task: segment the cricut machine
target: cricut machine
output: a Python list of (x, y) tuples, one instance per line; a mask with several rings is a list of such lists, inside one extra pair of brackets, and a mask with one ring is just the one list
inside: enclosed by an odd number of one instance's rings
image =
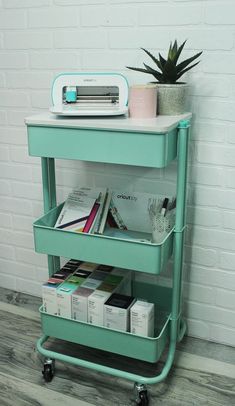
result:
[(102, 116), (121, 115), (126, 113), (128, 109), (128, 83), (126, 79), (123, 75), (115, 73), (65, 73), (57, 76), (53, 82), (52, 91), (52, 106), (49, 110), (54, 114), (62, 116)]

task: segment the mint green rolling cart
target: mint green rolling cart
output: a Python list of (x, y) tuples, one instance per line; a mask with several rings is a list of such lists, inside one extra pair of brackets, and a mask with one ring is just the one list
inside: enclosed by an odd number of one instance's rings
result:
[[(183, 249), (185, 222), (185, 212), (188, 139), (191, 115), (190, 113), (179, 116), (160, 116), (150, 120), (135, 120), (124, 117), (112, 118), (62, 119), (47, 113), (26, 118), (29, 155), (41, 157), (44, 209), (44, 215), (34, 223), (34, 236), (36, 252), (48, 255), (48, 267), (50, 276), (61, 266), (59, 256), (115, 266), (156, 275), (163, 271), (169, 259), (173, 256), (172, 288), (157, 286), (152, 284), (133, 282), (133, 296), (145, 298), (156, 304), (159, 314), (154, 338), (144, 337), (47, 314), (40, 308), (43, 336), (37, 341), (37, 349), (45, 358), (43, 374), (46, 381), (50, 381), (54, 373), (54, 360), (59, 360), (127, 379), (135, 382), (136, 399), (137, 405), (148, 406), (147, 384), (155, 384), (166, 378), (174, 359), (176, 344), (184, 337), (186, 325), (181, 315), (181, 304)], [(69, 159), (157, 168), (163, 168), (177, 158), (177, 197), (175, 226), (161, 244), (131, 240), (123, 240), (119, 237), (104, 235), (79, 234), (53, 228), (55, 221), (61, 208), (56, 202), (55, 158), (62, 159)], [(168, 355), (161, 373), (157, 376), (147, 377), (50, 351), (43, 346), (50, 336), (94, 348), (153, 363), (158, 361), (164, 349), (168, 346)]]

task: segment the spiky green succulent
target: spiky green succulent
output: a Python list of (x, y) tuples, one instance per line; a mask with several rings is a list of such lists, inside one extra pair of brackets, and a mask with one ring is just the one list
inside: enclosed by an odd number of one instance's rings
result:
[(186, 42), (186, 39), (179, 47), (176, 39), (173, 45), (171, 41), (167, 58), (165, 60), (159, 52), (159, 58), (157, 58), (144, 48), (141, 48), (153, 61), (157, 66), (158, 69), (154, 69), (148, 65), (144, 63), (145, 68), (139, 68), (127, 66), (127, 68), (132, 70), (141, 72), (153, 75), (159, 83), (173, 84), (177, 82), (185, 73), (197, 65), (200, 61), (197, 62), (191, 65), (190, 64), (200, 56), (203, 52), (200, 52), (189, 58), (179, 63), (178, 64), (178, 60)]

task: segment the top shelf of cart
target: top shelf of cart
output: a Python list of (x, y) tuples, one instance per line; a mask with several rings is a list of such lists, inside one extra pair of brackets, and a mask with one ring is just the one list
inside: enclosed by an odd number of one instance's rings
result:
[(33, 156), (64, 159), (71, 159), (87, 161), (160, 168), (164, 167), (177, 157), (177, 138), (178, 133), (177, 128), (181, 121), (191, 119), (191, 113), (187, 113), (179, 116), (158, 116), (152, 119), (137, 120), (124, 116), (109, 118), (97, 118), (92, 117), (88, 118), (60, 118), (47, 113), (26, 118), (26, 122), (28, 130), (28, 136), (29, 154)]

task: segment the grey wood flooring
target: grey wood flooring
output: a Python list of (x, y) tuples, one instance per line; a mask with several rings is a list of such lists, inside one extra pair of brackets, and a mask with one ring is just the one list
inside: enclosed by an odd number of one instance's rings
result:
[[(45, 383), (41, 373), (43, 359), (35, 350), (35, 342), (41, 334), (39, 317), (37, 310), (40, 300), (31, 296), (17, 293), (0, 288), (0, 406), (71, 406), (86, 406), (90, 405), (103, 406), (134, 406), (133, 382), (56, 361), (56, 374), (51, 383)], [(205, 406), (229, 406), (235, 405), (235, 352), (233, 348), (187, 337), (179, 344), (174, 366), (166, 380), (159, 384), (153, 385), (148, 388), (151, 399), (151, 406)], [(100, 362), (145, 375), (155, 374), (162, 367), (163, 363), (158, 363), (157, 368), (146, 363), (120, 357), (100, 351), (96, 351), (57, 340), (50, 339), (47, 345), (54, 350), (82, 357), (89, 360)]]

